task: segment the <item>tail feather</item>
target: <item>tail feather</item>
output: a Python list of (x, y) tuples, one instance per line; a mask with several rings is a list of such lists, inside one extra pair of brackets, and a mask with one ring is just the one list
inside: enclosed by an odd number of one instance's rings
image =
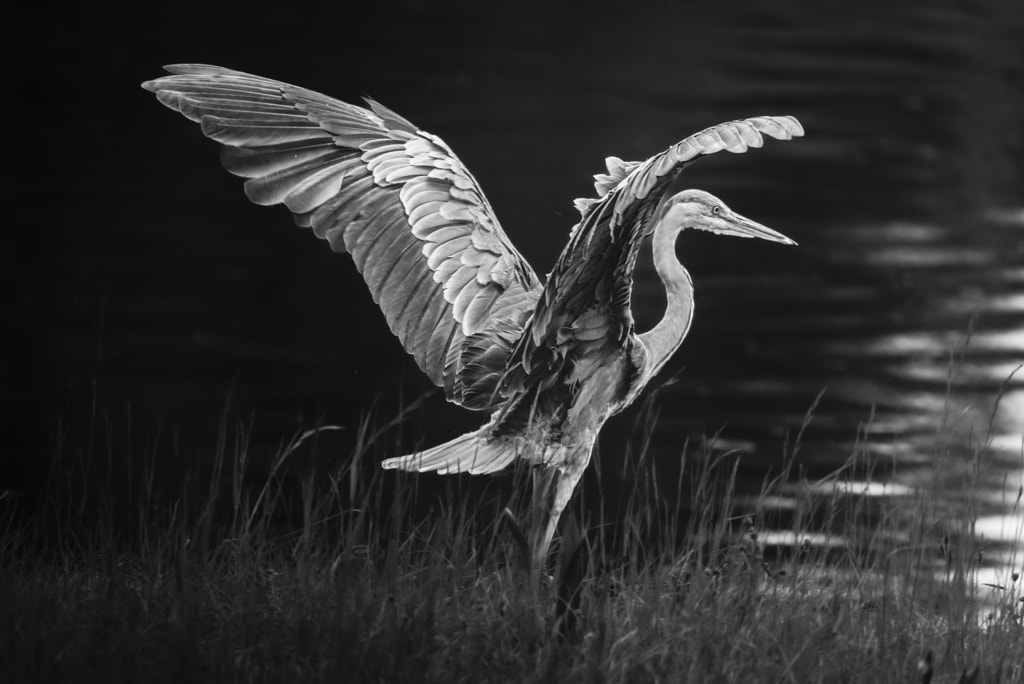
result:
[(463, 435), (445, 443), (417, 453), (385, 460), (382, 464), (383, 469), (396, 469), (421, 472), (436, 472), (440, 474), (468, 473), (473, 474), (482, 474), (495, 472), (508, 466), (517, 456), (515, 445), (510, 441), (490, 441), (483, 433), (482, 429)]

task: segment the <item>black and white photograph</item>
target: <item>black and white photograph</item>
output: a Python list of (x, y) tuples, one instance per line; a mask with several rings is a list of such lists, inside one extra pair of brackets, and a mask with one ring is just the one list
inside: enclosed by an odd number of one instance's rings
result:
[(504, 3), (397, 0), (391, 3), (26, 7), (9, 12), (1, 32), (7, 61), (4, 247), (0, 248), (0, 682), (881, 682), (1024, 682), (1024, 139), (1024, 6), (1017, 2), (806, 2)]

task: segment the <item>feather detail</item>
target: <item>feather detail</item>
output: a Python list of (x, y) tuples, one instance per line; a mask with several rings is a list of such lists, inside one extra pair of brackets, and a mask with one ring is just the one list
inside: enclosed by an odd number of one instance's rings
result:
[(440, 474), (469, 473), (474, 474), (492, 473), (503, 469), (512, 463), (518, 455), (518, 450), (512, 440), (493, 440), (487, 438), (485, 428), (463, 435), (443, 444), (411, 455), (385, 460), (382, 464), (383, 469), (398, 469), (419, 472), (436, 472)]
[[(393, 332), (432, 381), (443, 386), (453, 402), (464, 396), (458, 361), (465, 338), (486, 326), (491, 311), (513, 312), (526, 316), (541, 288), (535, 274), (503, 232), (475, 179), (441, 139), (422, 131), (404, 117), (371, 99), (367, 109), (277, 81), (209, 65), (183, 64), (166, 68), (171, 75), (142, 84), (163, 104), (200, 125), (204, 134), (223, 144), (222, 161), (227, 170), (246, 179), (245, 194), (260, 205), (284, 204), (293, 213), (295, 222), (328, 241), (333, 251), (350, 253)], [(488, 408), (496, 399), (474, 396), (468, 408)]]

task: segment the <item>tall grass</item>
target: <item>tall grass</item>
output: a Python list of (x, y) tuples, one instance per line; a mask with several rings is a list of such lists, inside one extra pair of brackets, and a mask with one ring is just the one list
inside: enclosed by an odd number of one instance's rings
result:
[[(557, 566), (535, 596), (501, 509), (523, 510), (524, 472), (487, 481), (447, 478), (438, 491), (420, 490), (427, 478), (382, 472), (377, 466), (396, 420), (378, 425), (369, 415), (354, 428), (345, 454), (325, 444), (336, 428), (326, 425), (296, 434), (270, 461), (255, 462), (250, 423), (224, 424), (211, 450), (186, 457), (175, 437), (156, 430), (140, 441), (127, 417), (98, 419), (94, 436), (79, 443), (59, 429), (48, 488), (34, 501), (0, 500), (0, 682), (92, 681), (393, 681), (397, 682), (604, 681), (953, 681), (974, 668), (990, 682), (1024, 679), (1021, 595), (1016, 576), (991, 599), (979, 591), (973, 576), (980, 558), (972, 527), (979, 511), (967, 503), (952, 513), (941, 507), (936, 486), (879, 502), (842, 485), (865, 480), (860, 453), (824, 482), (804, 487), (789, 467), (766, 481), (750, 506), (742, 502), (736, 487), (736, 459), (705, 444), (686, 447), (687, 467), (668, 497), (642, 438), (635, 440), (633, 487), (617, 512), (602, 506), (595, 488), (583, 492), (566, 519)], [(638, 419), (638, 435), (648, 434), (657, 414), (649, 406)], [(851, 495), (828, 495), (828, 484)]]

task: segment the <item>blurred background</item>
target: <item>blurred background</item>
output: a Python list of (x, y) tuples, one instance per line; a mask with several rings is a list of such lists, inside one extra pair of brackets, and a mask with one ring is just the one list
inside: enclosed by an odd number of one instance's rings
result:
[[(449, 439), (486, 419), (445, 404), (394, 339), (351, 262), (294, 225), (285, 208), (256, 208), (219, 164), (217, 146), (138, 86), (175, 61), (213, 63), (293, 83), (352, 102), (368, 94), (446, 141), (479, 179), (506, 231), (540, 275), (549, 271), (577, 218), (572, 199), (593, 195), (592, 174), (603, 171), (606, 155), (641, 160), (698, 130), (726, 120), (764, 114), (794, 114), (805, 126), (806, 138), (737, 155), (717, 154), (688, 169), (682, 184), (718, 194), (729, 206), (794, 238), (799, 247), (684, 233), (677, 254), (693, 275), (697, 296), (694, 328), (661, 379), (677, 379), (657, 393), (649, 456), (673, 483), (685, 444), (713, 443), (690, 454), (738, 453), (741, 479), (755, 492), (766, 473), (776, 472), (804, 426), (797, 457), (802, 475), (813, 482), (856, 455), (897, 493), (938, 477), (954, 502), (970, 468), (981, 456), (993, 539), (1011, 523), (1005, 515), (1021, 483), (1024, 379), (1024, 296), (1024, 9), (1014, 0), (980, 3), (700, 2), (643, 5), (396, 2), (283, 7), (272, 15), (252, 7), (148, 8), (143, 14), (107, 13), (98, 6), (24, 10), (2, 28), (8, 75), (4, 108), (7, 136), (5, 247), (0, 251), (3, 323), (0, 487), (28, 492), (41, 487), (48, 455), (58, 441), (70, 452), (99, 425), (116, 425), (117, 439), (144, 450), (167, 438), (181, 451), (209, 449), (223, 420), (246, 422), (256, 458), (268, 458), (293, 434), (321, 422), (354, 427), (371, 408), (385, 420), (425, 396), (403, 424), (386, 433), (384, 455)], [(643, 431), (636, 409), (610, 422), (600, 442), (604, 488), (629, 487), (625, 446)], [(649, 263), (639, 265), (633, 303), (641, 330), (659, 320), (664, 303), (662, 287)]]

